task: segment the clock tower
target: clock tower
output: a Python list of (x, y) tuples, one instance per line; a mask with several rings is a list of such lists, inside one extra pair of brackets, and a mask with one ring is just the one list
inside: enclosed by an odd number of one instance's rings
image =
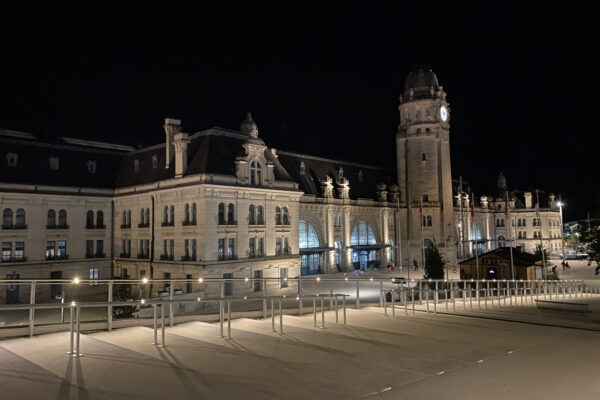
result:
[(429, 66), (416, 66), (407, 76), (399, 107), (400, 119), (397, 136), (397, 164), (398, 182), (400, 189), (400, 201), (406, 208), (406, 222), (402, 227), (402, 240), (408, 240), (408, 255), (403, 255), (411, 265), (415, 259), (421, 267), (424, 256), (424, 247), (434, 243), (447, 260), (447, 266), (453, 265), (456, 260), (456, 253), (449, 137), (449, 128), (450, 112), (443, 87), (439, 85), (437, 78)]

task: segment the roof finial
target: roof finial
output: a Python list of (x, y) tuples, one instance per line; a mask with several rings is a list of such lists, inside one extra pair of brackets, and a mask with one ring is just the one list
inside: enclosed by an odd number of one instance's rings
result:
[(247, 134), (253, 138), (258, 138), (258, 131), (257, 124), (253, 121), (252, 117), (251, 112), (248, 111), (246, 114), (246, 119), (242, 122), (240, 130), (243, 134)]

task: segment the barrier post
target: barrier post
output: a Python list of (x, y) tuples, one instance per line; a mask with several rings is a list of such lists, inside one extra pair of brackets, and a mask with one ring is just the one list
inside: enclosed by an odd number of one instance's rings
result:
[(275, 323), (274, 306), (274, 300), (275, 299), (271, 298), (271, 310), (272, 324), (272, 328), (273, 332), (276, 332), (275, 327)]
[(322, 328), (325, 328), (324, 308), (324, 300), (322, 296), (321, 298), (321, 308), (322, 324)]
[(224, 308), (223, 301), (221, 298), (219, 301), (219, 310), (220, 330), (220, 335), (219, 337), (223, 338), (224, 336), (223, 332), (224, 314)]
[(264, 280), (263, 285), (263, 318), (267, 319), (267, 280)]
[(391, 294), (392, 310), (392, 314), (395, 318), (395, 294), (396, 294), (394, 290), (393, 290), (389, 293)]
[(414, 296), (415, 292), (414, 286), (412, 289), (411, 287), (411, 291), (412, 307), (412, 313), (414, 317), (415, 315), (415, 300)]
[(302, 292), (301, 277), (299, 274), (298, 279), (298, 288), (299, 306), (299, 315), (301, 316), (303, 315), (303, 311)]
[[(381, 290), (380, 293), (380, 302), (383, 296), (383, 301), (384, 315), (386, 316), (388, 315), (387, 310), (387, 298), (386, 294), (384, 294)], [(380, 306), (381, 308), (381, 305)]]
[(282, 297), (280, 297), (279, 300), (279, 319), (280, 329), (279, 333), (282, 333), (283, 335), (283, 318)]
[(439, 295), (438, 288), (438, 281), (436, 280), (435, 284), (434, 301), (434, 313), (437, 314), (437, 304)]
[(334, 304), (335, 310), (336, 324), (339, 324), (339, 320), (338, 313), (339, 315), (338, 308), (338, 298), (337, 294), (335, 295)]
[[(32, 307), (29, 310), (29, 337), (33, 337), (34, 333), (35, 319), (35, 309)], [(35, 303), (36, 283), (32, 281), (30, 291), (30, 305), (33, 306)]]
[(161, 344), (163, 348), (166, 347), (165, 334), (165, 303), (161, 304)]
[(316, 329), (317, 325), (317, 320), (316, 311), (317, 313), (316, 306), (316, 296), (314, 296), (313, 299), (313, 312), (314, 326)]
[(356, 309), (359, 310), (360, 308), (360, 301), (359, 284), (359, 280), (357, 280), (356, 283)]
[[(169, 303), (169, 310), (170, 326), (173, 327), (174, 323), (174, 314), (173, 303)], [(173, 300), (174, 298), (174, 282), (172, 279), (170, 282), (170, 288), (169, 292), (170, 292), (169, 296), (169, 300)]]
[(344, 294), (342, 298), (343, 300), (343, 322), (345, 326), (347, 321), (346, 318), (346, 295)]
[(74, 305), (75, 304), (71, 303), (70, 312), (70, 351), (66, 353), (72, 355), (74, 354), (74, 320), (73, 316), (74, 312)]
[(383, 289), (383, 281), (380, 281), (380, 307), (384, 306), (383, 305), (382, 296), (381, 298), (383, 291), (382, 293)]
[[(112, 331), (113, 313), (113, 309), (112, 305), (108, 305), (108, 313), (107, 317), (108, 325), (108, 331)], [(108, 284), (108, 302), (111, 303), (113, 302), (113, 287), (114, 283), (111, 279)]]
[(154, 345), (158, 345), (157, 338), (157, 305), (155, 304), (153, 304), (153, 338), (154, 340), (152, 344)]
[(230, 341), (231, 337), (231, 302), (229, 299), (227, 302), (227, 309), (228, 317), (227, 315), (228, 325), (228, 338)]
[(76, 327), (77, 331), (76, 342), (76, 352), (74, 356), (75, 357), (79, 357), (81, 356), (80, 351), (80, 307), (81, 306), (77, 305), (76, 310)]

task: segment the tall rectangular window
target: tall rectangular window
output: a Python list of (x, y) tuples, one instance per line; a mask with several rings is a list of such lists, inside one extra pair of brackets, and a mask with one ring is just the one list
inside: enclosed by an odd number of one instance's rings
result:
[(254, 257), (255, 255), (255, 238), (249, 238), (249, 244), (248, 253), (249, 257)]
[(46, 258), (47, 259), (54, 259), (56, 254), (55, 255), (56, 242), (54, 241), (47, 241)]
[(57, 254), (58, 258), (66, 258), (67, 256), (67, 242), (63, 240), (61, 242), (59, 239), (58, 244), (58, 249)]
[(12, 256), (12, 243), (10, 242), (3, 242), (2, 245), (2, 261), (10, 261)]
[(281, 255), (282, 247), (282, 242), (281, 237), (277, 237), (276, 240), (275, 254), (277, 255)]
[(228, 259), (233, 259), (235, 255), (234, 248), (235, 239), (231, 238), (228, 241), (227, 255)]
[(219, 240), (218, 238), (218, 260), (224, 260), (225, 254), (225, 240), (224, 238), (220, 238)]
[(196, 259), (196, 239), (192, 239), (191, 242), (191, 258), (194, 262)]
[(290, 250), (289, 246), (288, 237), (284, 237), (283, 240), (283, 250), (284, 254), (290, 254)]
[(172, 238), (169, 242), (169, 258), (170, 260), (174, 260), (174, 241)]
[(280, 267), (280, 287), (282, 288), (286, 288), (288, 287), (287, 276), (287, 268), (283, 267)]
[[(90, 277), (89, 279), (93, 281), (99, 279), (99, 269), (97, 268), (91, 268), (90, 271)], [(93, 282), (89, 284), (92, 285), (98, 285), (98, 283), (97, 282)]]
[(256, 292), (258, 292), (262, 290), (262, 280), (261, 282), (262, 274), (262, 270), (256, 270), (254, 271), (253, 272), (253, 278), (255, 279), (253, 283), (253, 290)]
[(263, 255), (263, 238), (258, 238), (258, 242), (256, 251), (256, 255), (260, 257), (264, 256)]
[(21, 242), (15, 242), (15, 253), (14, 257), (17, 261), (26, 259), (25, 258), (24, 255), (24, 248), (25, 242)]
[(86, 257), (88, 257), (89, 258), (94, 256), (94, 251), (93, 249), (94, 245), (93, 240), (86, 240)]
[(96, 257), (104, 257), (104, 251), (103, 244), (103, 240), (97, 240), (96, 243)]
[(190, 256), (190, 247), (189, 249), (190, 241), (187, 239), (185, 239), (184, 242), (184, 260), (189, 260)]

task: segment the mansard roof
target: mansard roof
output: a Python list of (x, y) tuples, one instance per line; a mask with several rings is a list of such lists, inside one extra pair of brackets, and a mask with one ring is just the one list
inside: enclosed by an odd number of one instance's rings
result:
[[(332, 180), (335, 194), (337, 198), (337, 186), (339, 182), (339, 170), (343, 168), (343, 177), (349, 181), (350, 199), (375, 199), (377, 187), (379, 183), (391, 184), (394, 174), (390, 171), (383, 168), (367, 165), (300, 154), (278, 150), (279, 159), (294, 181), (298, 182), (301, 190), (310, 195), (322, 196), (321, 183), (328, 175)], [(302, 162), (304, 166), (304, 174), (301, 170)]]
[[(127, 152), (132, 151), (132, 147), (101, 142), (67, 138), (61, 138), (54, 140), (40, 140), (33, 134), (11, 131), (0, 131), (0, 140), (2, 151), (0, 155), (0, 181), (6, 183), (59, 186), (99, 188), (114, 188), (122, 158)], [(17, 155), (16, 166), (9, 166), (6, 157), (11, 153)], [(88, 168), (88, 162), (96, 162), (92, 173)], [(50, 169), (51, 157), (53, 160), (55, 169)]]

